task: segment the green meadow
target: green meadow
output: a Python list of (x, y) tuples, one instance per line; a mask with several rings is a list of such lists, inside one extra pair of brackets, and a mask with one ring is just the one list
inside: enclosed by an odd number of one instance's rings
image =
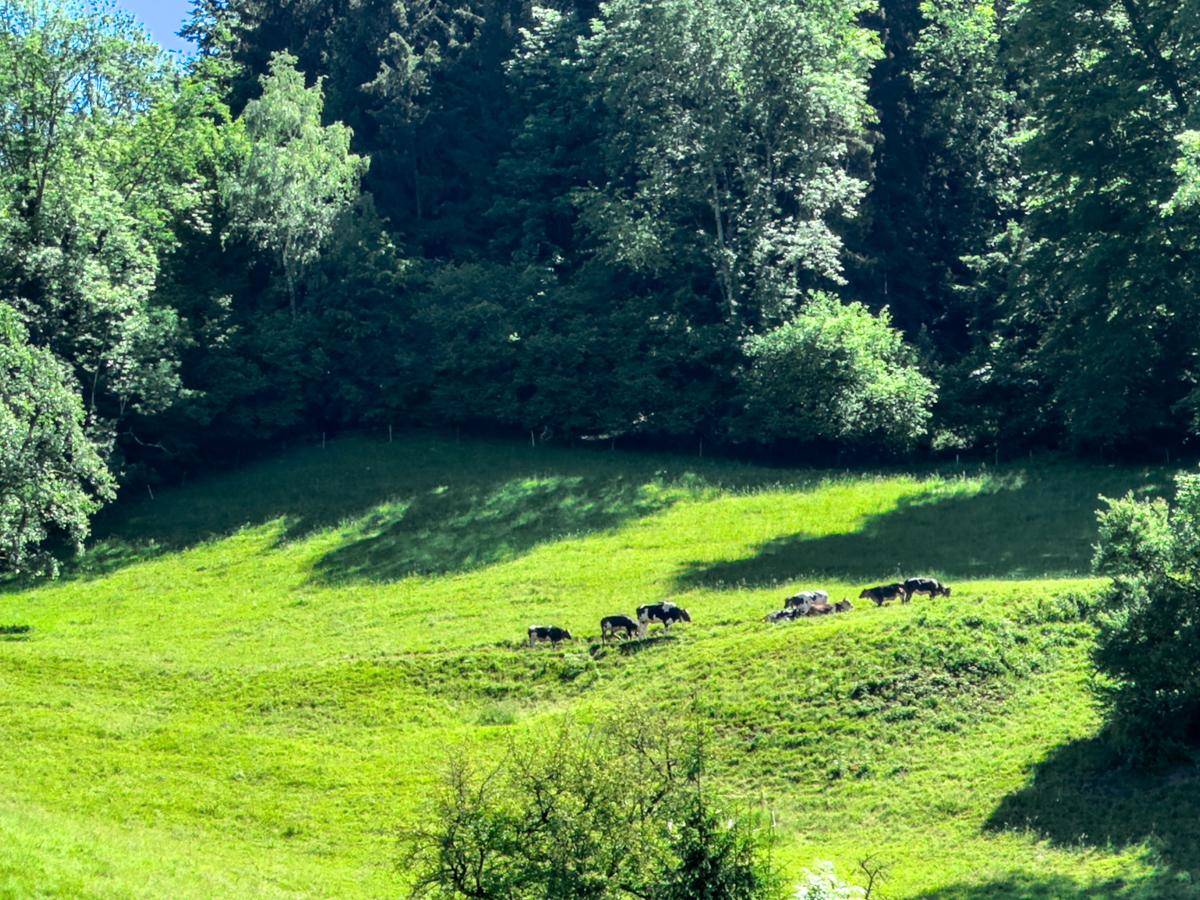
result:
[[(1104, 751), (1088, 681), (1092, 627), (1084, 617), (1097, 494), (1164, 492), (1171, 472), (1051, 461), (854, 472), (770, 468), (678, 456), (548, 448), (417, 435), (391, 442), (344, 439), (118, 504), (103, 515), (86, 555), (56, 583), (0, 591), (0, 896), (396, 896), (406, 887), (400, 838), (451, 754), (497, 755), (510, 736), (557, 716), (642, 706), (699, 714), (713, 734), (713, 774), (731, 795), (774, 818), (779, 864), (791, 874), (828, 859), (849, 879), (866, 856), (887, 865), (886, 898), (1151, 898), (1200, 895), (1200, 777), (1192, 770), (1137, 776), (1113, 768)], [(791, 590), (823, 586), (835, 601), (885, 579), (930, 573), (954, 585), (953, 596), (781, 625), (761, 622)], [(689, 609), (694, 622), (635, 644), (600, 647), (598, 619), (668, 597)], [(579, 640), (563, 648), (523, 646), (530, 623), (565, 625)]]

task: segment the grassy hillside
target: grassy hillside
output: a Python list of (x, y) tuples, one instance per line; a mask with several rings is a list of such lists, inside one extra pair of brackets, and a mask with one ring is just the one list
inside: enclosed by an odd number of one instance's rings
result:
[[(117, 507), (99, 525), (96, 544), (73, 574), (53, 586), (0, 593), (0, 895), (385, 895), (403, 888), (396, 837), (449, 752), (497, 752), (507, 736), (546, 716), (634, 703), (698, 708), (714, 728), (717, 773), (749, 803), (769, 807), (779, 825), (782, 863), (794, 873), (817, 859), (833, 859), (846, 874), (868, 853), (890, 864), (887, 898), (1200, 896), (1188, 873), (1200, 870), (1200, 777), (1188, 770), (1150, 780), (1107, 770), (1087, 689), (1089, 630), (1068, 595), (1095, 585), (1086, 578), (1097, 493), (1163, 490), (1168, 472), (1055, 464), (914, 473), (851, 474), (777, 470), (693, 459), (412, 438), (389, 444), (347, 439)], [(954, 584), (954, 597), (778, 626), (760, 622), (791, 588), (825, 586), (836, 599), (898, 574), (932, 573)], [(669, 596), (690, 609), (694, 624), (627, 650), (595, 648), (599, 617)], [(533, 622), (562, 624), (586, 639), (565, 650), (523, 648), (524, 629)]]

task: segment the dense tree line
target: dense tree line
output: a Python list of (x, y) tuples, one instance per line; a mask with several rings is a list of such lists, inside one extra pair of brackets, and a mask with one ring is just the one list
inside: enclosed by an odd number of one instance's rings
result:
[[(1126, 452), (1187, 443), (1200, 425), (1197, 241), (1200, 222), (1200, 15), (1193, 5), (1156, 0), (618, 0), (196, 0), (186, 29), (199, 51), (186, 61), (168, 58), (125, 17), (84, 0), (0, 0), (0, 318), (7, 385), (0, 389), (3, 446), (41, 445), (69, 462), (0, 465), (1, 565), (30, 566), (44, 536), (74, 538), (117, 479), (153, 478), (293, 435), (374, 425), (447, 424), (510, 430), (555, 440), (601, 436), (710, 443), (810, 455), (1063, 446), (1086, 452)], [(28, 396), (56, 396), (53, 429)], [(68, 493), (41, 491), (52, 471)]]

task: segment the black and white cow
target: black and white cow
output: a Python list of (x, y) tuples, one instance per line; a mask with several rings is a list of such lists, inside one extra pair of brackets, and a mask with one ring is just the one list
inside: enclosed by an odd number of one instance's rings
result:
[(951, 594), (950, 587), (943, 585), (936, 579), (924, 577), (906, 579), (902, 584), (908, 599), (917, 594), (923, 594), (932, 597), (944, 596), (948, 598)]
[(800, 612), (798, 608), (793, 608), (775, 611), (769, 614), (763, 620), (770, 623), (776, 623), (790, 621), (794, 620)]
[(539, 626), (535, 625), (529, 627), (528, 633), (529, 637), (529, 643), (531, 647), (538, 643), (548, 642), (552, 644), (557, 644), (563, 641), (574, 640), (570, 632), (557, 626)]
[(686, 622), (691, 622), (691, 618), (687, 611), (670, 602), (664, 602), (639, 607), (637, 611), (638, 619), (643, 628), (654, 622), (658, 622), (668, 629), (673, 623), (681, 621)]
[(801, 592), (789, 597), (785, 601), (785, 608), (789, 609), (796, 608), (802, 608), (806, 609), (816, 604), (828, 603), (830, 597), (826, 591), (813, 591)]

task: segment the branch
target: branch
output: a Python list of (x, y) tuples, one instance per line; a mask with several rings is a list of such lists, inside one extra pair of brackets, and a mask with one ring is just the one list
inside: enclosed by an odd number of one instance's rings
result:
[(1179, 75), (1172, 61), (1164, 56), (1158, 46), (1156, 37), (1151, 34), (1136, 0), (1121, 0), (1138, 45), (1149, 61), (1163, 87), (1170, 93), (1181, 115), (1185, 117), (1189, 115), (1190, 106), (1180, 81)]
[(876, 855), (872, 854), (859, 860), (858, 867), (867, 876), (867, 884), (865, 889), (864, 900), (871, 900), (875, 891), (887, 878), (887, 864), (877, 860)]

